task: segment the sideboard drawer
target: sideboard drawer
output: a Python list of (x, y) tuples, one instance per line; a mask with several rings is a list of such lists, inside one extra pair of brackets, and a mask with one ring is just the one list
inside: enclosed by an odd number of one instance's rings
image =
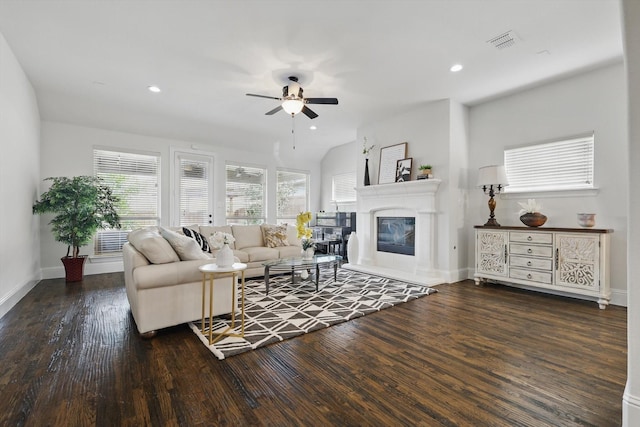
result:
[(516, 232), (510, 232), (510, 241), (513, 242), (527, 243), (546, 244), (552, 244), (553, 240), (553, 233), (538, 233)]
[(552, 260), (548, 258), (532, 258), (516, 256), (512, 256), (510, 259), (510, 265), (517, 267), (531, 268), (550, 271), (552, 270)]
[(552, 273), (534, 271), (530, 270), (523, 270), (515, 268), (511, 268), (509, 274), (510, 277), (518, 279), (538, 282), (548, 284), (552, 284)]
[(526, 255), (544, 257), (552, 257), (553, 251), (552, 246), (541, 246), (518, 244), (510, 244), (510, 253), (517, 255)]

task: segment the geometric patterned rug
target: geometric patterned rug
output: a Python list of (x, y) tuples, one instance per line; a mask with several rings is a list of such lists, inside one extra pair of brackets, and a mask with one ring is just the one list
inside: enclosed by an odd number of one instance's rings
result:
[[(363, 316), (414, 299), (437, 292), (429, 287), (338, 268), (337, 278), (334, 282), (332, 269), (328, 269), (320, 275), (319, 291), (315, 292), (315, 285), (312, 274), (306, 281), (297, 276), (296, 283), (292, 286), (290, 274), (275, 276), (270, 278), (270, 294), (265, 296), (264, 280), (246, 280), (245, 285), (245, 338), (226, 337), (209, 346), (207, 337), (202, 335), (199, 321), (188, 323), (192, 330), (217, 358), (222, 359), (287, 339)], [(213, 331), (223, 331), (230, 323), (230, 314), (213, 318)], [(236, 333), (240, 333), (239, 311), (236, 315)]]

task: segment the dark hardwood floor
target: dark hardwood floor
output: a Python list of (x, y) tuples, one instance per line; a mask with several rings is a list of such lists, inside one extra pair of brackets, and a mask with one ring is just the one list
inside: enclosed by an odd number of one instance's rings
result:
[(476, 287), (471, 281), (439, 286), (436, 294), (342, 324), (220, 361), (215, 358), (185, 325), (161, 331), (152, 341), (139, 338), (129, 311), (121, 273), (87, 276), (82, 283), (66, 285), (63, 279), (42, 281), (0, 321), (0, 425), (57, 426), (249, 426), (329, 425), (352, 426), (621, 426), (621, 401), (626, 378), (626, 308), (612, 306), (600, 311), (597, 304), (494, 285)]

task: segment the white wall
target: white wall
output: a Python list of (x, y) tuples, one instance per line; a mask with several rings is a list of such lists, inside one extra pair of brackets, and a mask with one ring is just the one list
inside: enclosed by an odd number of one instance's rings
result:
[[(173, 140), (59, 123), (43, 121), (42, 128), (41, 177), (59, 176), (93, 175), (93, 147), (97, 146), (160, 153), (161, 157), (161, 221), (163, 225), (169, 225), (170, 211), (170, 152), (172, 148), (184, 151), (190, 151), (193, 144), (188, 141)], [(288, 147), (276, 147), (272, 152), (258, 149), (250, 151), (238, 150), (217, 146), (213, 140), (211, 144), (196, 143), (198, 151), (214, 156), (214, 195), (215, 201), (214, 224), (219, 225), (225, 224), (225, 162), (232, 161), (268, 167), (267, 186), (268, 203), (267, 210), (267, 221), (272, 223), (276, 222), (276, 168), (280, 167), (303, 171), (311, 173), (311, 211), (317, 210), (320, 202), (320, 179), (313, 179), (320, 176), (320, 160), (313, 162), (305, 158), (303, 150), (293, 150)], [(66, 246), (55, 241), (47, 224), (50, 220), (51, 216), (43, 216), (42, 220), (41, 247), (42, 269), (44, 278), (57, 277), (64, 277), (64, 271), (59, 259), (66, 254)], [(85, 267), (85, 274), (94, 274), (109, 271), (122, 271), (122, 259), (107, 263), (93, 259)], [(80, 249), (81, 253), (92, 255), (93, 248), (89, 245)], [(44, 182), (41, 187), (42, 192), (47, 188)]]
[(40, 121), (37, 103), (33, 88), (3, 36), (0, 33), (0, 142), (3, 154), (0, 158), (0, 254), (0, 318), (38, 282), (40, 262), (38, 218), (32, 214), (32, 204), (37, 199), (39, 179)]
[(468, 191), (467, 187), (468, 177), (469, 150), (468, 129), (468, 107), (456, 102), (450, 101), (450, 134), (449, 157), (449, 170), (448, 177), (450, 193), (448, 200), (448, 230), (449, 236), (448, 245), (440, 249), (448, 253), (448, 264), (447, 268), (451, 273), (450, 282), (465, 280), (468, 276), (467, 266), (471, 264), (468, 260), (468, 253), (467, 249), (468, 241), (467, 222), (466, 218), (468, 214)]
[(625, 46), (626, 62), (626, 79), (628, 90), (628, 108), (629, 150), (627, 163), (629, 167), (629, 223), (628, 260), (628, 317), (627, 326), (628, 346), (627, 381), (623, 397), (623, 427), (640, 426), (640, 284), (637, 279), (640, 275), (640, 265), (637, 261), (640, 257), (640, 188), (637, 184), (640, 180), (640, 169), (633, 167), (640, 162), (640, 3), (635, 0), (622, 0), (623, 14), (623, 37)]
[[(356, 172), (357, 166), (357, 148), (356, 141), (334, 147), (327, 152), (323, 158), (321, 164), (321, 198), (319, 208), (328, 212), (335, 211), (336, 206), (332, 199), (332, 179), (334, 175), (352, 172)], [(338, 207), (341, 212), (353, 212), (356, 208), (356, 202), (352, 203), (340, 203)], [(357, 182), (363, 180), (363, 176), (357, 175)]]
[[(459, 275), (467, 265), (457, 265), (461, 258), (455, 253), (464, 248), (466, 236), (462, 240), (463, 247), (459, 249), (459, 243), (455, 231), (462, 213), (452, 212), (452, 197), (456, 206), (459, 195), (459, 168), (465, 165), (466, 160), (450, 159), (459, 155), (465, 157), (465, 130), (456, 130), (454, 143), (452, 140), (452, 119), (456, 127), (464, 128), (466, 121), (465, 107), (448, 100), (440, 100), (415, 107), (409, 111), (377, 122), (364, 125), (358, 128), (357, 146), (362, 147), (363, 138), (367, 137), (368, 145), (375, 144), (377, 149), (371, 153), (369, 163), (372, 186), (378, 183), (380, 148), (408, 141), (407, 156), (413, 158), (412, 180), (416, 179), (418, 167), (422, 164), (432, 164), (434, 177), (442, 180), (436, 196), (437, 219), (436, 224), (437, 253), (434, 267), (447, 282), (453, 282), (467, 278)], [(365, 159), (362, 150), (358, 150), (357, 177), (363, 176)], [(362, 182), (358, 181), (358, 187), (363, 187)], [(462, 181), (462, 187), (466, 187), (466, 181)]]
[[(611, 240), (611, 267), (612, 303), (626, 306), (626, 267), (628, 166), (623, 159), (627, 159), (626, 104), (624, 69), (622, 64), (615, 64), (472, 107), (470, 113), (469, 189), (470, 193), (468, 232), (469, 241), (473, 241), (473, 225), (483, 224), (488, 217), (487, 198), (480, 189), (475, 189), (478, 167), (494, 164), (503, 164), (503, 150), (508, 147), (569, 136), (595, 130), (595, 184), (599, 189), (597, 195), (588, 196), (578, 195), (554, 197), (550, 194), (504, 198), (500, 196), (497, 201), (496, 218), (503, 225), (520, 225), (517, 202), (533, 196), (543, 204), (543, 212), (548, 218), (546, 226), (577, 227), (576, 212), (596, 212), (596, 228), (614, 228)], [(469, 268), (473, 270), (473, 245), (468, 245)]]

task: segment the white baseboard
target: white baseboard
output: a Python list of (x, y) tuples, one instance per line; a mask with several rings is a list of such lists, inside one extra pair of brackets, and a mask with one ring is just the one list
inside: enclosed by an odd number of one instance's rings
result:
[[(117, 261), (101, 262), (93, 262), (95, 261), (86, 262), (84, 268), (84, 275), (90, 275), (124, 271), (123, 262), (121, 259)], [(62, 263), (61, 266), (44, 268), (42, 270), (42, 279), (47, 279), (64, 278), (65, 276), (65, 272)]]
[(627, 307), (627, 303), (628, 299), (626, 290), (612, 289), (611, 290), (611, 298), (610, 303), (613, 305)]
[(17, 286), (13, 289), (5, 296), (0, 300), (0, 319), (12, 308), (30, 291), (38, 284), (41, 279), (39, 273), (33, 275), (27, 282)]
[(622, 407), (622, 423), (623, 427), (629, 427), (636, 426), (640, 425), (640, 397), (632, 396), (626, 388), (623, 396)]

